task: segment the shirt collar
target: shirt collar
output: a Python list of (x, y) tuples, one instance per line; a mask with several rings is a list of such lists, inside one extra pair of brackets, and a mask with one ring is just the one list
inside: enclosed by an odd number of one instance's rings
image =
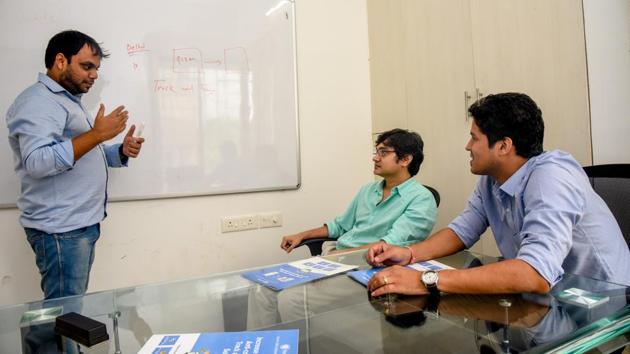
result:
[[(394, 194), (404, 195), (406, 193), (414, 189), (413, 188), (416, 182), (413, 176), (412, 177), (392, 189), (391, 193)], [(385, 184), (385, 180), (383, 180), (378, 184), (378, 188), (379, 187), (376, 191), (382, 195), (384, 186)]]
[(63, 87), (57, 82), (44, 73), (38, 73), (38, 81), (45, 85), (48, 89), (54, 93), (61, 93), (65, 94), (69, 97), (78, 102), (81, 100), (82, 94), (73, 95)]
[(535, 158), (531, 158), (524, 164), (499, 187), (500, 190), (513, 198), (517, 191), (523, 183), (523, 181), (529, 172), (531, 166)]

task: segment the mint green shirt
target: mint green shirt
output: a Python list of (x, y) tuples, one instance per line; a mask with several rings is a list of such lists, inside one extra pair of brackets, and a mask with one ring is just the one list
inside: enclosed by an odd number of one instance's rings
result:
[(432, 193), (413, 178), (410, 179), (392, 189), (390, 196), (382, 202), (384, 181), (376, 182), (363, 186), (355, 197), (345, 213), (326, 223), (330, 238), (337, 239), (336, 249), (343, 249), (357, 247), (382, 240), (390, 244), (404, 246), (426, 239), (432, 230), (437, 216), (437, 206)]

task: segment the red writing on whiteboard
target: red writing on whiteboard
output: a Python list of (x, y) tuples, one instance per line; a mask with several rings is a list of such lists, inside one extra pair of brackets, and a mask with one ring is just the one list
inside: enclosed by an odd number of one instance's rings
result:
[(173, 85), (169, 83), (164, 80), (154, 80), (154, 92), (175, 92), (175, 89)]
[(173, 72), (178, 73), (197, 73), (201, 72), (202, 59), (202, 55), (201, 51), (197, 48), (177, 48), (173, 50), (172, 64), (173, 66)]
[(177, 64), (183, 64), (193, 62), (197, 60), (196, 58), (188, 56), (183, 56), (177, 55), (175, 59), (177, 62)]
[(204, 84), (199, 85), (198, 87), (192, 83), (179, 84), (175, 84), (163, 79), (158, 80), (154, 80), (153, 92), (163, 94), (167, 93), (170, 94), (188, 94), (193, 92), (198, 91), (202, 92), (206, 94), (215, 94), (216, 90), (210, 88)]
[(133, 56), (134, 55), (143, 52), (147, 52), (149, 51), (146, 47), (144, 43), (138, 43), (130, 44), (128, 43), (126, 47), (127, 47), (127, 52), (129, 56)]

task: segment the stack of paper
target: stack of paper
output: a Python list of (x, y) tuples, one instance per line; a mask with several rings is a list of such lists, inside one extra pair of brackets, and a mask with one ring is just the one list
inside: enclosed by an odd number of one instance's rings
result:
[(558, 300), (580, 306), (588, 308), (592, 308), (608, 301), (609, 297), (608, 296), (594, 293), (582, 289), (576, 288), (572, 288), (561, 291), (557, 296)]

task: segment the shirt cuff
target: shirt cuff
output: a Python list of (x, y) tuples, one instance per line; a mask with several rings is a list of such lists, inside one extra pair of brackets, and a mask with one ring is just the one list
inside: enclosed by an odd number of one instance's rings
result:
[(57, 169), (61, 171), (69, 169), (73, 167), (76, 161), (74, 159), (74, 153), (72, 140), (66, 140), (56, 144), (57, 148), (53, 150), (55, 150)]
[(478, 240), (479, 239), (475, 239), (467, 238), (465, 232), (464, 228), (460, 227), (457, 223), (453, 222), (452, 222), (446, 227), (450, 229), (451, 229), (465, 246), (467, 248), (469, 248), (473, 246)]
[(548, 265), (542, 264), (539, 259), (540, 257), (539, 253), (533, 254), (528, 252), (524, 252), (520, 251), (516, 258), (523, 261), (527, 263), (542, 277), (549, 283), (550, 288), (557, 284), (562, 278), (563, 274), (563, 270), (558, 271), (554, 271), (552, 266)]
[(122, 144), (116, 144), (112, 145), (104, 145), (103, 148), (104, 149), (108, 165), (108, 166), (113, 167), (127, 167), (128, 157), (124, 156), (121, 152)]
[(340, 232), (340, 228), (334, 221), (330, 221), (324, 224), (327, 227), (328, 231), (328, 237), (333, 239), (337, 239), (339, 236)]
[(128, 156), (124, 155), (123, 151), (123, 147), (124, 146), (120, 145), (118, 151), (120, 160), (122, 165), (127, 166), (129, 158)]

